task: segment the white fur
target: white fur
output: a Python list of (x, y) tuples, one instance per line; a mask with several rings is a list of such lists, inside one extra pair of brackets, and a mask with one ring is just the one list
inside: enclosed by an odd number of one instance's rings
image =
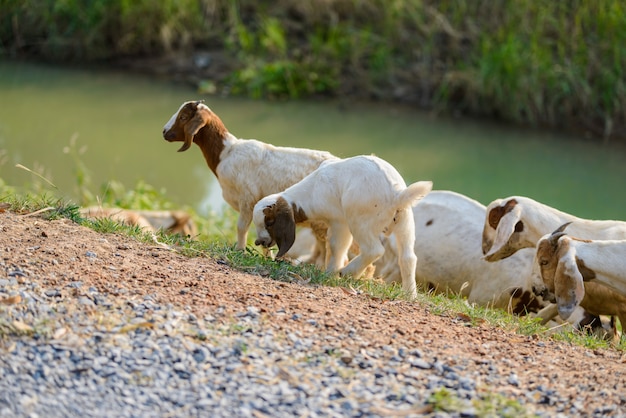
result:
[(547, 234), (538, 241), (533, 270), (533, 278), (537, 292), (541, 294), (543, 289), (547, 290), (550, 298), (554, 297), (557, 303), (559, 315), (565, 319), (569, 317), (574, 309), (579, 305), (590, 311), (598, 314), (617, 315), (622, 325), (626, 324), (626, 240), (582, 240), (561, 234), (557, 235)]
[[(504, 309), (508, 311), (518, 312), (525, 308), (516, 305), (516, 298), (511, 297), (511, 292), (516, 289), (532, 296), (532, 283), (530, 279), (531, 264), (534, 253), (534, 249), (525, 249), (506, 259), (496, 263), (489, 263), (483, 259), (480, 245), (483, 222), (485, 214), (485, 206), (466, 196), (450, 191), (432, 191), (412, 208), (415, 222), (415, 253), (419, 261), (416, 268), (416, 278), (417, 282), (441, 292), (450, 292), (465, 296), (470, 303)], [(392, 243), (394, 237), (390, 236), (385, 243), (386, 253), (377, 263), (376, 275), (388, 282), (399, 280)], [(539, 309), (545, 307), (543, 301), (536, 300)]]
[(163, 130), (164, 132), (168, 131), (173, 127), (178, 115), (180, 111), (185, 105), (189, 103), (190, 102), (184, 102), (179, 108), (170, 118), (166, 124), (164, 126)]
[[(414, 224), (410, 209), (412, 204), (432, 189), (432, 182), (428, 181), (414, 183), (407, 187), (403, 179), (394, 167), (382, 159), (372, 156), (358, 156), (341, 160), (325, 162), (315, 171), (301, 181), (282, 192), (265, 197), (254, 206), (253, 220), (259, 238), (257, 242), (265, 246), (274, 246), (276, 231), (273, 236), (266, 226), (266, 210), (275, 207), (281, 198), (287, 202), (288, 207), (306, 213), (307, 221), (322, 221), (328, 225), (330, 255), (328, 259), (327, 271), (360, 277), (368, 266), (382, 256), (384, 249), (380, 238), (381, 234), (395, 231), (403, 289), (411, 296), (416, 297), (415, 272), (416, 257), (413, 250), (414, 234)], [(352, 239), (359, 245), (360, 253), (343, 268)]]
[[(518, 314), (529, 313), (546, 319), (544, 325), (558, 314), (556, 305), (534, 295), (531, 268), (535, 252), (534, 248), (524, 248), (507, 258), (494, 262), (488, 262), (482, 257), (481, 244), (481, 236), (486, 210), (484, 205), (464, 195), (450, 191), (434, 191), (430, 192), (412, 208), (415, 222), (415, 253), (418, 259), (416, 267), (416, 282), (442, 293), (450, 292), (464, 296), (470, 303), (502, 309)], [(376, 269), (375, 275), (388, 282), (400, 281), (400, 274), (397, 265), (397, 255), (394, 250), (394, 233), (384, 240), (385, 254), (375, 263)], [(579, 308), (566, 322), (577, 328), (582, 319), (587, 319), (585, 309)], [(610, 325), (598, 331), (603, 336), (607, 333), (612, 337)], [(516, 295), (522, 294), (527, 298), (521, 299), (511, 294), (514, 289), (519, 289)], [(560, 322), (557, 317), (555, 326)]]
[[(279, 147), (253, 139), (239, 139), (227, 131), (222, 138), (211, 139), (223, 141), (224, 147), (219, 156), (219, 163), (216, 168), (215, 173), (221, 188), (224, 200), (239, 213), (237, 225), (237, 249), (245, 249), (248, 231), (251, 222), (254, 204), (263, 197), (273, 193), (278, 193), (299, 181), (317, 168), (323, 161), (336, 159), (336, 157), (328, 152), (301, 148)], [(167, 133), (176, 128), (177, 119), (180, 112), (185, 106), (192, 102), (185, 102), (165, 125), (163, 130), (164, 138)], [(223, 126), (220, 118), (201, 102), (198, 106), (198, 110), (209, 112), (213, 121)]]
[[(488, 205), (484, 225), (482, 244), (483, 252), (487, 261), (497, 261), (510, 255), (521, 248), (534, 247), (542, 236), (553, 231), (566, 222), (572, 222), (568, 229), (569, 234), (585, 239), (626, 239), (626, 222), (610, 220), (591, 220), (579, 218), (575, 216), (558, 210), (529, 198), (520, 196), (513, 196), (507, 198), (495, 200)], [(497, 222), (496, 228), (490, 225), (489, 217), (495, 218)], [(499, 211), (506, 212), (502, 217), (497, 216)], [(503, 210), (507, 206), (510, 210)]]

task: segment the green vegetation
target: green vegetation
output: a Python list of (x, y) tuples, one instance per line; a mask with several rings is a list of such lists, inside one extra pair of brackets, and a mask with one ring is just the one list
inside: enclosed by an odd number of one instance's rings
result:
[(530, 1), (454, 0), (354, 0), (253, 2), (248, 0), (169, 0), (159, 1), (97, 0), (88, 2), (79, 0), (0, 0), (0, 57), (36, 57), (59, 62), (96, 63), (106, 60), (164, 56), (175, 52), (190, 56), (196, 51), (225, 51), (228, 63), (220, 74), (210, 65), (198, 87), (203, 91), (223, 90), (255, 97), (297, 98), (319, 95), (405, 101), (442, 112), (460, 112), (522, 123), (588, 131), (602, 138), (626, 137), (626, 4), (619, 0), (551, 2)]
[[(530, 417), (534, 415), (527, 412), (519, 402), (505, 398), (501, 395), (486, 393), (478, 400), (472, 401), (472, 405), (475, 409), (472, 414), (479, 417)], [(462, 413), (466, 407), (464, 402), (456, 397), (454, 393), (445, 387), (437, 390), (429, 397), (428, 402), (436, 412), (453, 413)]]

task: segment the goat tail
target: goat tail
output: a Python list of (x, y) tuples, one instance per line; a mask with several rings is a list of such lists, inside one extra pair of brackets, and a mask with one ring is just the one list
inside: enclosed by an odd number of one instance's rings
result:
[(396, 205), (397, 209), (402, 209), (413, 206), (416, 202), (428, 194), (432, 190), (433, 182), (431, 181), (419, 181), (409, 185), (409, 186), (399, 193), (396, 201)]

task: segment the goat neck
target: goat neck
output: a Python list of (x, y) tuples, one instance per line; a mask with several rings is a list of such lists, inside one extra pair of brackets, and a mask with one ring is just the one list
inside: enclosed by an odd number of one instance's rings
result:
[(238, 140), (235, 136), (229, 133), (225, 126), (219, 117), (205, 106), (199, 106), (197, 112), (209, 112), (205, 117), (206, 123), (198, 132), (192, 141), (199, 146), (208, 165), (212, 172), (218, 177), (217, 171), (217, 167), (221, 161), (221, 156), (228, 143)]
[(626, 295), (626, 271), (624, 267), (626, 264), (626, 241), (622, 240), (593, 240), (595, 241), (582, 240), (571, 237), (567, 237), (561, 240), (564, 247), (574, 249), (574, 258), (576, 262), (576, 266), (585, 282), (595, 281), (604, 285), (623, 295)]

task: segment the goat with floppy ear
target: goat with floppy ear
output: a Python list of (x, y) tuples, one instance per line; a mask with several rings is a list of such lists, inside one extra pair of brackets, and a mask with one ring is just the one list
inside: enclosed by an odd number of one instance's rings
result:
[[(541, 277), (546, 285), (545, 290), (538, 290), (540, 286), (535, 286), (535, 293), (544, 295), (549, 299), (554, 300), (554, 279), (557, 274), (557, 271), (563, 267), (560, 263), (559, 258), (559, 239), (567, 234), (563, 231), (572, 222), (567, 222), (551, 233), (541, 238), (537, 244), (535, 257), (533, 268), (539, 267)], [(571, 296), (577, 299), (576, 305), (580, 304), (584, 294), (572, 288), (575, 292)], [(560, 303), (559, 298), (556, 298), (559, 313), (564, 320), (570, 315), (565, 316), (561, 309), (562, 304)]]
[[(274, 237), (274, 240), (279, 249), (276, 257), (279, 258), (284, 256), (294, 244), (296, 237), (296, 223), (293, 211), (289, 207), (284, 199), (278, 199), (276, 203), (263, 208), (265, 227), (269, 234)], [(261, 242), (257, 239), (255, 243), (257, 245)]]
[[(419, 261), (416, 268), (416, 282), (431, 291), (441, 293), (451, 293), (466, 296), (469, 303), (498, 308), (520, 315), (537, 312), (548, 304), (534, 295), (531, 278), (531, 266), (535, 250), (530, 248), (522, 249), (510, 257), (493, 263), (483, 259), (480, 243), (486, 208), (481, 203), (464, 195), (452, 191), (434, 190), (418, 202), (412, 209), (415, 224), (414, 241), (414, 251)], [(376, 263), (376, 275), (388, 283), (399, 281), (400, 277), (393, 246), (394, 234), (384, 239), (385, 253)]]
[(622, 325), (626, 323), (626, 261), (626, 240), (583, 240), (569, 236), (564, 231), (569, 223), (561, 226), (551, 234), (547, 234), (539, 240), (533, 265), (533, 286), (536, 293), (556, 302), (560, 317), (566, 320), (579, 305), (589, 312), (598, 315), (617, 315)]
[[(325, 162), (315, 171), (298, 183), (281, 192), (264, 197), (254, 207), (253, 218), (258, 238), (255, 243), (268, 248), (277, 243), (279, 250), (277, 257), (285, 254), (294, 242), (296, 225), (319, 221), (328, 225), (329, 256), (326, 270), (359, 278), (369, 265), (382, 256), (385, 251), (381, 241), (381, 235), (395, 233), (398, 258), (403, 289), (412, 297), (416, 297), (415, 268), (417, 258), (413, 250), (415, 227), (410, 207), (432, 189), (432, 181), (421, 181), (407, 186), (401, 176), (388, 162), (373, 156), (359, 156), (346, 159)], [(344, 267), (350, 245), (353, 239), (360, 249), (360, 253)]]
[(529, 198), (521, 196), (512, 196), (507, 198), (494, 200), (487, 207), (482, 238), (482, 249), (486, 260), (492, 262), (508, 257), (520, 249), (528, 247), (534, 248), (541, 237), (557, 228), (565, 222), (573, 223), (568, 229), (570, 235), (585, 239), (626, 239), (626, 222), (614, 220), (587, 220), (558, 210)]
[[(198, 106), (199, 105), (205, 102), (203, 100), (192, 102), (187, 103), (194, 103), (196, 111), (191, 113), (192, 106), (182, 107), (177, 114), (177, 120), (179, 123), (173, 125), (166, 131), (164, 128), (164, 135), (165, 139), (172, 141), (180, 137), (184, 137), (184, 144), (178, 150), (178, 152), (183, 152), (190, 148), (193, 142), (195, 135), (205, 126), (206, 126), (209, 119), (209, 114), (205, 112), (197, 112)], [(177, 132), (177, 130), (182, 130), (182, 132)]]
[[(279, 147), (252, 139), (240, 139), (231, 134), (217, 115), (200, 100), (185, 102), (163, 127), (163, 138), (169, 142), (183, 142), (179, 152), (189, 149), (192, 143), (198, 144), (207, 163), (219, 182), (224, 200), (239, 213), (237, 225), (237, 249), (244, 249), (247, 242), (248, 229), (252, 220), (252, 211), (255, 203), (265, 196), (282, 191), (299, 181), (317, 168), (324, 161), (338, 158), (327, 152), (301, 148)], [(310, 224), (315, 231), (317, 254), (316, 264), (323, 268), (326, 257), (325, 224)]]

